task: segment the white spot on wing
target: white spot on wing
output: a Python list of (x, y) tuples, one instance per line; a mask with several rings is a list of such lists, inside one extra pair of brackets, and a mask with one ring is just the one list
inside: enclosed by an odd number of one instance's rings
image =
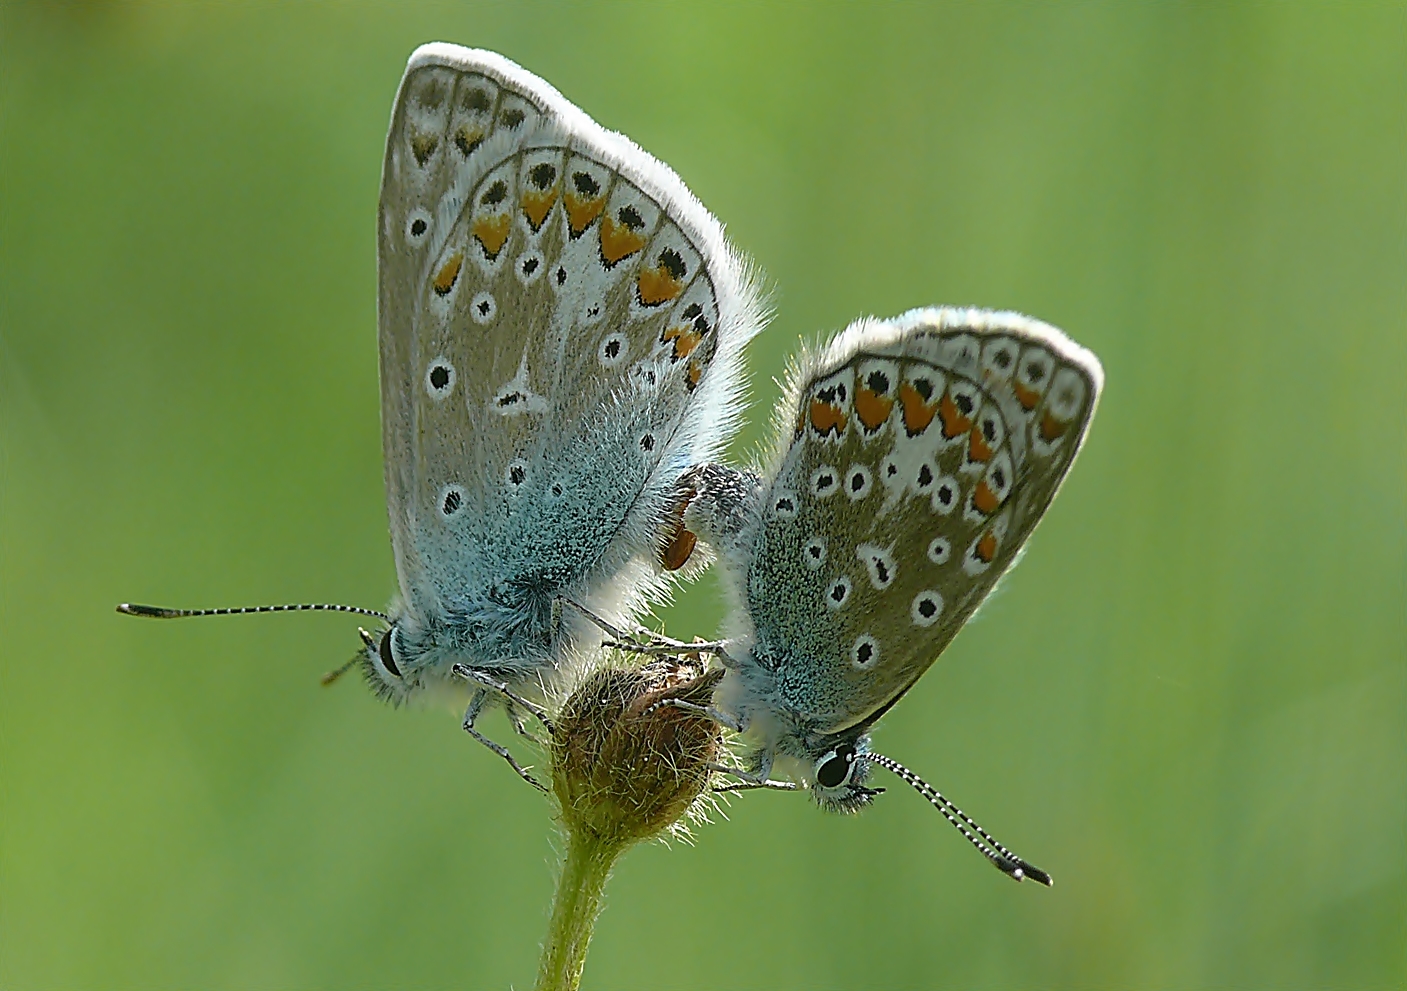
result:
[(941, 565), (947, 563), (951, 554), (951, 543), (946, 537), (936, 536), (930, 542), (927, 549), (927, 558), (935, 564)]
[(871, 634), (866, 633), (857, 638), (851, 649), (851, 662), (854, 667), (860, 670), (870, 670), (877, 664), (880, 654), (880, 644)]
[(829, 584), (825, 592), (824, 599), (827, 607), (833, 610), (837, 610), (843, 607), (850, 597), (853, 587), (851, 581), (847, 576), (841, 575)]
[(957, 481), (950, 476), (940, 476), (934, 485), (932, 492), (931, 504), (933, 511), (942, 515), (947, 515), (956, 507), (961, 497), (961, 490)]
[(429, 234), (432, 220), (430, 214), (421, 207), (411, 210), (407, 217), (404, 230), (406, 243), (416, 248), (425, 242), (425, 238)]
[(783, 490), (774, 493), (772, 508), (774, 517), (782, 519), (794, 519), (797, 512), (797, 500), (794, 493)]
[(496, 301), (492, 294), (487, 291), (482, 291), (475, 296), (470, 304), (470, 316), (477, 324), (486, 325), (493, 321), (497, 313), (497, 306)]
[(853, 465), (846, 474), (844, 486), (846, 494), (851, 500), (857, 501), (867, 496), (872, 488), (872, 475), (869, 468), (864, 465)]
[(527, 413), (543, 413), (549, 408), (545, 398), (530, 389), (526, 352), (523, 353), (519, 369), (514, 378), (499, 389), (488, 401), (489, 411), (502, 416), (515, 416)]
[(911, 618), (915, 625), (926, 628), (936, 623), (941, 616), (943, 605), (943, 599), (940, 593), (934, 590), (924, 590), (917, 595), (911, 604)]
[(443, 400), (452, 392), (457, 379), (457, 374), (453, 365), (444, 356), (436, 356), (427, 367), (424, 380), (427, 392), (432, 399), (438, 402)]
[(618, 332), (613, 332), (604, 336), (598, 348), (598, 358), (602, 366), (606, 368), (615, 368), (624, 362), (629, 356), (629, 340), (626, 335)]
[(827, 498), (840, 489), (840, 476), (836, 469), (830, 466), (821, 466), (813, 472), (810, 481), (810, 490), (813, 495), (819, 498)]
[(868, 572), (871, 585), (877, 590), (885, 590), (894, 582), (897, 572), (897, 567), (891, 550), (874, 544), (864, 543), (856, 547), (856, 556), (865, 566)]

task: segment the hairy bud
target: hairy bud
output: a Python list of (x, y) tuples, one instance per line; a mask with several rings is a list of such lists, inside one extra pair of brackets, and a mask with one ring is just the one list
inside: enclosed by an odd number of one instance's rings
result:
[(638, 668), (607, 668), (594, 673), (571, 695), (558, 715), (552, 748), (552, 785), (570, 833), (589, 833), (609, 846), (622, 846), (657, 835), (680, 820), (706, 787), (711, 773), (708, 766), (720, 756), (722, 741), (720, 727), (704, 716), (659, 703), (674, 699), (707, 706), (722, 671), (704, 673), (700, 662), (686, 658), (665, 658)]

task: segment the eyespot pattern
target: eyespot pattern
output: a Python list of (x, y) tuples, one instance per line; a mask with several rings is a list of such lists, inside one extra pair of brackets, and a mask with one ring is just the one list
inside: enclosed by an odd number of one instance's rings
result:
[(850, 654), (852, 666), (859, 670), (870, 670), (878, 663), (880, 656), (880, 645), (877, 639), (867, 633), (858, 637), (852, 646)]
[(946, 564), (951, 558), (951, 542), (943, 536), (936, 536), (929, 542), (926, 553), (930, 562), (939, 565)]
[(475, 322), (482, 325), (487, 325), (493, 321), (497, 313), (497, 304), (493, 295), (486, 291), (482, 291), (473, 298), (470, 305), (470, 315)]
[(783, 491), (777, 493), (774, 497), (772, 507), (774, 517), (781, 519), (794, 519), (797, 513), (797, 500), (794, 493)]
[(450, 484), (441, 489), (438, 503), (442, 517), (448, 519), (457, 515), (464, 509), (467, 498), (467, 493), (463, 486), (456, 484)]
[(941, 594), (935, 590), (924, 590), (917, 594), (911, 604), (911, 617), (914, 624), (925, 629), (935, 624), (941, 616), (943, 607), (943, 599)]
[(516, 276), (522, 285), (527, 286), (534, 284), (542, 275), (546, 267), (545, 260), (541, 252), (535, 249), (528, 249), (521, 254), (515, 263), (514, 270)]
[(832, 495), (840, 489), (840, 476), (836, 469), (830, 466), (821, 466), (814, 471), (810, 480), (810, 490), (813, 496), (823, 499)]
[(825, 591), (824, 598), (827, 607), (833, 610), (837, 610), (843, 607), (849, 600), (854, 585), (847, 576), (841, 575), (831, 582)]
[(861, 543), (856, 550), (856, 556), (866, 567), (872, 587), (880, 591), (888, 589), (897, 578), (898, 568), (891, 550), (870, 543)]
[(614, 368), (626, 361), (629, 356), (629, 340), (627, 336), (618, 332), (612, 332), (603, 338), (598, 348), (598, 358), (602, 366), (608, 368)]
[(872, 488), (873, 478), (870, 469), (864, 465), (854, 465), (847, 472), (844, 485), (846, 494), (852, 501), (858, 501), (868, 496)]
[(457, 378), (457, 374), (453, 365), (444, 356), (437, 356), (428, 364), (425, 375), (425, 385), (427, 392), (432, 399), (438, 402), (444, 399), (453, 391)]
[(940, 476), (936, 481), (932, 489), (931, 506), (934, 512), (943, 515), (948, 515), (956, 507), (961, 497), (961, 489), (957, 481), (950, 476)]
[(432, 218), (428, 212), (423, 209), (418, 208), (411, 211), (407, 217), (405, 227), (405, 241), (412, 246), (417, 246), (424, 243), (426, 236), (429, 232)]

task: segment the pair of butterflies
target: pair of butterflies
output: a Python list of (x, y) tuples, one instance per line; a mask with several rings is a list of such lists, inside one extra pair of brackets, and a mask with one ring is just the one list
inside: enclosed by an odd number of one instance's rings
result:
[[(706, 714), (743, 735), (751, 750), (743, 784), (766, 785), (777, 770), (832, 809), (858, 809), (877, 793), (865, 785), (871, 764), (886, 766), (916, 787), (1011, 877), (1050, 878), (1009, 852), (903, 766), (868, 749), (870, 728), (920, 677), (1008, 569), (1053, 498), (1085, 436), (1103, 380), (1098, 360), (1052, 327), (1017, 314), (942, 308), (856, 322), (827, 344), (796, 359), (776, 417), (775, 445), (757, 472), (717, 464), (741, 413), (742, 351), (765, 319), (750, 271), (714, 219), (671, 170), (621, 135), (603, 129), (542, 80), (495, 53), (431, 43), (412, 54), (390, 120), (378, 215), (380, 372), (386, 492), (400, 597), (391, 613), (322, 606), (384, 618), (357, 658), (375, 691), (393, 701), (448, 694), (466, 707), (465, 728), (525, 772), (475, 725), (485, 706), (504, 704), (515, 723), (570, 686), (577, 656), (601, 640), (592, 618), (623, 628), (669, 588), (670, 572), (695, 569), (715, 552), (733, 601), (729, 637), (716, 653), (727, 671)], [(194, 612), (123, 605), (135, 615), (189, 615)]]

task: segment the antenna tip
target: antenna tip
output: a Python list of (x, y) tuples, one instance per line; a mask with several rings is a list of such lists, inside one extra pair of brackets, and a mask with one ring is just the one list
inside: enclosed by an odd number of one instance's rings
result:
[(1053, 887), (1053, 878), (1046, 872), (1030, 864), (1022, 861), (1006, 872), (1015, 880), (1019, 882), (1028, 878), (1047, 887)]
[(180, 615), (178, 611), (164, 608), (128, 603), (123, 603), (116, 606), (116, 611), (120, 614), (158, 618), (172, 618)]

